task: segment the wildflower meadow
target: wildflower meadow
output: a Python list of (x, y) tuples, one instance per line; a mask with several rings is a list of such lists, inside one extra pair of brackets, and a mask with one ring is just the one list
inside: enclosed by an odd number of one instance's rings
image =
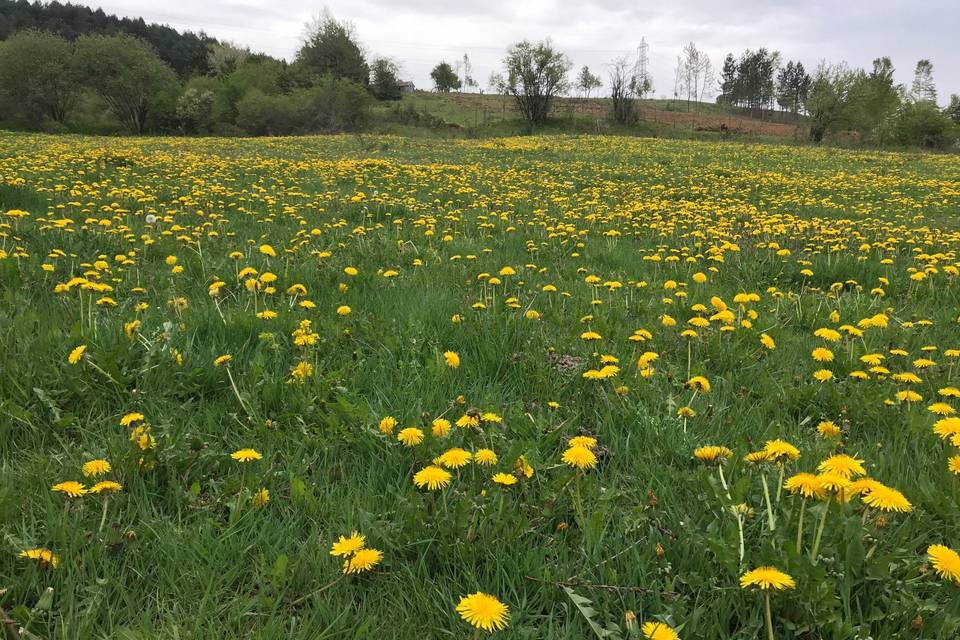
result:
[(437, 141), (366, 135), (260, 139), (111, 139), (2, 133), (0, 147), (0, 624), (4, 638), (422, 638), (953, 639), (960, 635), (960, 162), (955, 156), (608, 137), (539, 137)]

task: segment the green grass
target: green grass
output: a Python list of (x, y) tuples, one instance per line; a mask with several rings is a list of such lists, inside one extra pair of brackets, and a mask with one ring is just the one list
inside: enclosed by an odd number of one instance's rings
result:
[[(634, 637), (623, 616), (668, 622), (685, 638), (763, 638), (762, 598), (737, 586), (744, 570), (769, 563), (793, 575), (798, 587), (772, 598), (777, 638), (954, 638), (960, 629), (957, 587), (932, 573), (925, 555), (929, 544), (960, 547), (960, 482), (946, 468), (953, 449), (931, 432), (938, 389), (956, 384), (958, 281), (951, 271), (960, 245), (960, 161), (952, 157), (624, 137), (553, 136), (474, 140), (431, 140), (369, 135), (280, 139), (112, 139), (1, 134), (0, 156), (0, 610), (41, 638), (454, 638), (473, 633), (454, 610), (461, 595), (492, 593), (511, 608), (505, 638), (586, 638), (594, 632), (563, 586), (592, 601), (595, 623), (619, 637)], [(836, 450), (863, 458), (870, 476), (904, 493), (914, 510), (884, 515), (857, 500), (829, 512), (819, 559), (807, 557), (824, 503), (808, 502), (802, 553), (794, 549), (799, 501), (785, 492), (774, 508), (778, 527), (769, 532), (760, 474), (741, 459), (773, 438), (787, 439), (803, 452), (784, 472), (810, 471)], [(417, 490), (411, 477), (435, 456), (450, 447), (494, 449), (496, 467), (466, 466), (442, 492)], [(94, 458), (108, 458), (122, 492), (72, 500), (50, 490), (55, 483), (82, 479), (81, 465)], [(329, 545), (355, 529), (385, 555), (374, 571), (344, 578)], [(693, 340), (678, 334), (716, 295), (753, 323), (722, 332), (716, 319)], [(560, 460), (570, 437), (595, 436), (599, 464), (580, 478)], [(503, 416), (503, 423), (430, 436), (433, 418), (457, 419), (472, 407)], [(812, 332), (882, 314), (890, 324), (832, 345)], [(848, 376), (877, 351), (891, 373), (915, 371), (923, 380), (913, 386), (876, 373), (859, 383)], [(385, 415), (428, 432), (423, 445), (409, 449), (377, 429)], [(729, 497), (715, 470), (692, 459), (695, 447), (722, 444), (736, 451), (724, 468)], [(156, 447), (141, 450), (118, 420), (134, 410), (147, 416)], [(536, 472), (506, 490), (490, 481), (493, 472), (510, 472), (521, 455)], [(620, 373), (609, 381), (584, 379), (604, 354), (619, 357)], [(50, 548), (60, 559), (56, 570), (17, 556), (32, 547)], [(315, 347), (299, 349), (290, 334), (307, 318), (318, 336)], [(748, 504), (742, 564), (732, 505)], [(110, 286), (110, 291), (54, 288), (78, 276)], [(831, 419), (844, 430), (839, 441), (821, 439), (815, 425)], [(636, 359), (647, 350), (658, 354), (651, 377), (640, 377)], [(314, 370), (304, 384), (289, 384), (291, 368), (305, 360)], [(247, 265), (261, 274), (256, 296), (236, 274)], [(713, 390), (695, 395), (684, 383), (693, 375), (706, 375)], [(260, 461), (238, 464), (229, 454), (249, 446), (263, 454)], [(908, 387), (923, 395), (923, 402), (898, 402), (895, 395)], [(812, 362), (811, 350), (830, 346), (833, 363)], [(66, 356), (86, 344), (87, 358), (72, 366)], [(262, 509), (251, 502), (261, 486), (272, 496)], [(821, 385), (811, 375), (825, 366), (836, 378)], [(733, 304), (740, 292), (757, 292), (760, 302)], [(442, 353), (458, 352), (460, 368), (445, 367)], [(642, 327), (654, 335), (645, 344), (629, 340)], [(924, 266), (936, 268), (923, 282), (909, 277)], [(285, 291), (298, 282), (308, 293), (293, 299)], [(588, 274), (622, 288), (591, 287)], [(684, 422), (676, 410), (689, 404), (697, 414)], [(762, 332), (776, 339), (775, 351), (760, 346)], [(911, 363), (925, 355), (937, 363), (922, 370)], [(216, 298), (207, 291), (217, 277), (225, 283)], [(255, 315), (267, 307), (279, 315), (270, 321)], [(603, 336), (595, 343), (580, 338), (589, 329)], [(212, 362), (230, 353), (229, 370)], [(778, 469), (765, 472), (773, 489)]]

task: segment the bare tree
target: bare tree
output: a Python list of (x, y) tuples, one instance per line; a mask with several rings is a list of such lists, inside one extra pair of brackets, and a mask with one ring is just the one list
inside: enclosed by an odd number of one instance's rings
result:
[(568, 88), (568, 73), (572, 65), (566, 55), (554, 48), (550, 41), (546, 40), (536, 44), (526, 41), (522, 41), (511, 46), (504, 60), (505, 74), (496, 78), (499, 92), (513, 96), (520, 112), (530, 130), (535, 126), (546, 122), (556, 96), (564, 93)]
[(683, 48), (683, 55), (678, 57), (676, 70), (679, 90), (677, 93), (685, 96), (687, 103), (687, 110), (690, 111), (691, 101), (697, 102), (701, 101), (705, 93), (714, 81), (712, 64), (708, 56), (697, 48), (694, 42), (690, 42)]
[(713, 89), (716, 81), (714, 69), (709, 57), (704, 56), (702, 68), (702, 81), (698, 103), (704, 103), (706, 98), (713, 94)]
[(653, 85), (651, 76), (648, 70), (648, 45), (643, 37), (637, 48), (636, 58), (631, 62), (626, 56), (615, 59), (610, 64), (608, 70), (613, 117), (618, 123), (629, 123), (635, 121), (638, 116), (636, 102), (653, 91)]
[(473, 69), (472, 64), (466, 52), (463, 57), (464, 69), (464, 86), (470, 88), (475, 88), (479, 87), (479, 84), (473, 76)]
[(682, 94), (682, 90), (684, 82), (684, 72), (683, 61), (681, 57), (677, 56), (675, 71), (673, 96), (674, 100), (679, 99)]
[(635, 77), (632, 71), (632, 67), (625, 56), (616, 59), (610, 64), (609, 75), (610, 96), (612, 105), (613, 117), (616, 122), (623, 124), (631, 123), (636, 119), (636, 113), (634, 100), (636, 85)]

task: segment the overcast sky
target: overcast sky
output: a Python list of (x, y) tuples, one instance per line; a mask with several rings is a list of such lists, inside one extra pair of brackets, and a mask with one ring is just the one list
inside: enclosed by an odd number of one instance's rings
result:
[[(726, 53), (764, 46), (781, 52), (783, 59), (800, 59), (811, 73), (821, 59), (867, 68), (875, 57), (890, 55), (897, 70), (897, 80), (909, 86), (917, 59), (928, 58), (933, 62), (940, 103), (945, 105), (951, 93), (960, 93), (960, 0), (922, 0), (913, 2), (842, 0), (664, 0), (644, 3), (633, 0), (492, 0), (465, 2), (454, 0), (330, 0), (325, 3), (337, 18), (352, 21), (368, 53), (393, 57), (401, 66), (404, 78), (413, 80), (419, 88), (430, 88), (429, 71), (441, 58), (453, 62), (468, 53), (474, 68), (474, 76), (485, 90), (490, 73), (498, 68), (506, 47), (516, 40), (549, 38), (572, 59), (576, 69), (585, 64), (605, 79), (608, 61), (623, 54), (633, 54), (642, 36), (648, 43), (656, 97), (672, 95), (675, 61), (683, 45), (691, 40), (709, 55), (718, 70)], [(92, 5), (113, 13), (164, 23), (180, 30), (197, 30), (291, 61), (300, 43), (306, 22), (325, 5), (289, 0), (116, 0)]]

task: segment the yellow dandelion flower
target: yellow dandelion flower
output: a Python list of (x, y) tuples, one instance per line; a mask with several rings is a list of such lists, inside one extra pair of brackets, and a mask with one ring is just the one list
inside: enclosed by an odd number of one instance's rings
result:
[(87, 345), (79, 345), (72, 350), (69, 354), (67, 359), (69, 364), (74, 365), (79, 363), (87, 349)]
[(950, 404), (943, 402), (937, 402), (928, 406), (927, 410), (933, 414), (941, 416), (952, 415), (956, 413), (956, 411)]
[(946, 546), (942, 545), (932, 545), (927, 548), (927, 553), (936, 573), (941, 577), (953, 581), (955, 584), (960, 585), (960, 554)]
[(52, 491), (61, 493), (71, 498), (78, 498), (88, 493), (87, 488), (82, 483), (75, 481), (65, 481), (52, 486)]
[(460, 364), (460, 357), (456, 352), (452, 351), (447, 351), (443, 353), (445, 364), (449, 367), (454, 369), (459, 368)]
[(470, 595), (462, 597), (456, 608), (457, 611), (466, 622), (478, 629), (490, 632), (497, 631), (506, 627), (510, 618), (509, 608), (493, 596), (481, 592), (477, 592)]
[(472, 415), (468, 413), (463, 415), (456, 421), (456, 425), (461, 428), (467, 428), (471, 427), (475, 428), (480, 426), (480, 417), (477, 415)]
[(834, 360), (834, 355), (832, 351), (822, 347), (820, 347), (813, 350), (811, 355), (815, 361), (820, 362), (830, 362)]
[(24, 550), (19, 553), (19, 557), (35, 561), (39, 563), (41, 567), (57, 568), (59, 564), (59, 558), (49, 549), (39, 547), (37, 548)]
[(462, 468), (471, 462), (472, 456), (470, 452), (460, 448), (451, 448), (432, 460), (433, 464), (452, 469)]
[(816, 381), (823, 383), (828, 381), (832, 379), (833, 375), (832, 371), (825, 369), (819, 369), (813, 373), (813, 376)]
[(580, 447), (595, 448), (597, 445), (597, 441), (595, 438), (588, 436), (575, 436), (568, 441), (568, 447), (582, 446)]
[(252, 497), (252, 502), (256, 508), (263, 508), (269, 502), (270, 498), (270, 491), (266, 488), (260, 488)]
[(343, 574), (357, 574), (371, 570), (380, 563), (383, 557), (383, 553), (379, 550), (370, 548), (365, 548), (359, 550), (350, 558), (344, 562)]
[(230, 458), (242, 463), (246, 463), (262, 459), (262, 454), (251, 448), (243, 448), (232, 453)]
[(821, 421), (817, 426), (818, 433), (824, 438), (831, 438), (840, 435), (841, 431), (839, 427), (832, 421)]
[(733, 456), (733, 451), (723, 446), (710, 445), (696, 448), (693, 455), (699, 461), (707, 463), (723, 462)]
[(866, 472), (863, 466), (863, 461), (845, 454), (836, 454), (822, 461), (817, 468), (819, 472), (836, 474), (848, 479), (865, 475)]
[(799, 459), (800, 455), (799, 449), (790, 443), (780, 439), (776, 439), (765, 442), (764, 449), (774, 461), (794, 460)]
[(597, 460), (596, 456), (591, 449), (583, 446), (570, 446), (564, 453), (561, 460), (568, 465), (576, 468), (582, 471), (596, 466)]
[(451, 475), (448, 471), (438, 466), (432, 465), (424, 468), (419, 471), (414, 475), (413, 480), (414, 484), (419, 488), (426, 488), (431, 491), (446, 487), (450, 483)]
[(353, 531), (350, 537), (340, 536), (338, 540), (331, 545), (330, 555), (337, 557), (350, 556), (365, 547), (365, 536), (361, 535), (357, 531)]
[(646, 640), (680, 640), (679, 635), (671, 628), (667, 625), (661, 622), (645, 622), (641, 630)]
[(82, 467), (82, 472), (85, 477), (95, 477), (104, 475), (110, 472), (112, 467), (108, 461), (103, 459), (97, 459), (86, 462)]
[(424, 438), (424, 432), (418, 428), (413, 427), (409, 427), (401, 430), (397, 435), (397, 440), (406, 446), (411, 447), (417, 446), (423, 442)]
[(450, 421), (443, 418), (437, 418), (432, 421), (431, 428), (431, 432), (434, 437), (443, 437), (447, 435), (451, 429), (451, 425)]
[(740, 577), (740, 586), (745, 589), (753, 587), (757, 588), (763, 591), (776, 590), (793, 589), (796, 585), (794, 579), (787, 574), (773, 567), (759, 567), (747, 572)]
[(818, 476), (810, 473), (803, 472), (793, 475), (784, 482), (784, 488), (793, 493), (797, 493), (806, 498), (822, 498), (825, 492), (824, 488)]
[(378, 427), (381, 433), (385, 435), (390, 435), (393, 431), (397, 424), (397, 419), (391, 416), (388, 416), (381, 419), (379, 423)]
[(120, 421), (120, 425), (124, 427), (129, 427), (141, 422), (145, 421), (145, 417), (142, 413), (134, 412), (125, 414)]
[(474, 453), (474, 459), (476, 463), (480, 465), (491, 466), (496, 464), (498, 460), (496, 453), (492, 449), (483, 448), (478, 450)]
[(912, 505), (901, 492), (893, 488), (878, 483), (878, 486), (873, 487), (870, 491), (861, 496), (862, 501), (869, 506), (888, 512), (899, 512), (903, 513), (912, 511)]
[(108, 493), (114, 493), (121, 490), (124, 487), (118, 482), (106, 480), (108, 481), (102, 481), (95, 484), (89, 489), (89, 493), (93, 494)]
[(949, 457), (948, 463), (948, 471), (953, 474), (960, 476), (960, 454)]
[(766, 450), (758, 450), (747, 454), (743, 457), (744, 461), (750, 464), (759, 464), (772, 461), (772, 455)]

